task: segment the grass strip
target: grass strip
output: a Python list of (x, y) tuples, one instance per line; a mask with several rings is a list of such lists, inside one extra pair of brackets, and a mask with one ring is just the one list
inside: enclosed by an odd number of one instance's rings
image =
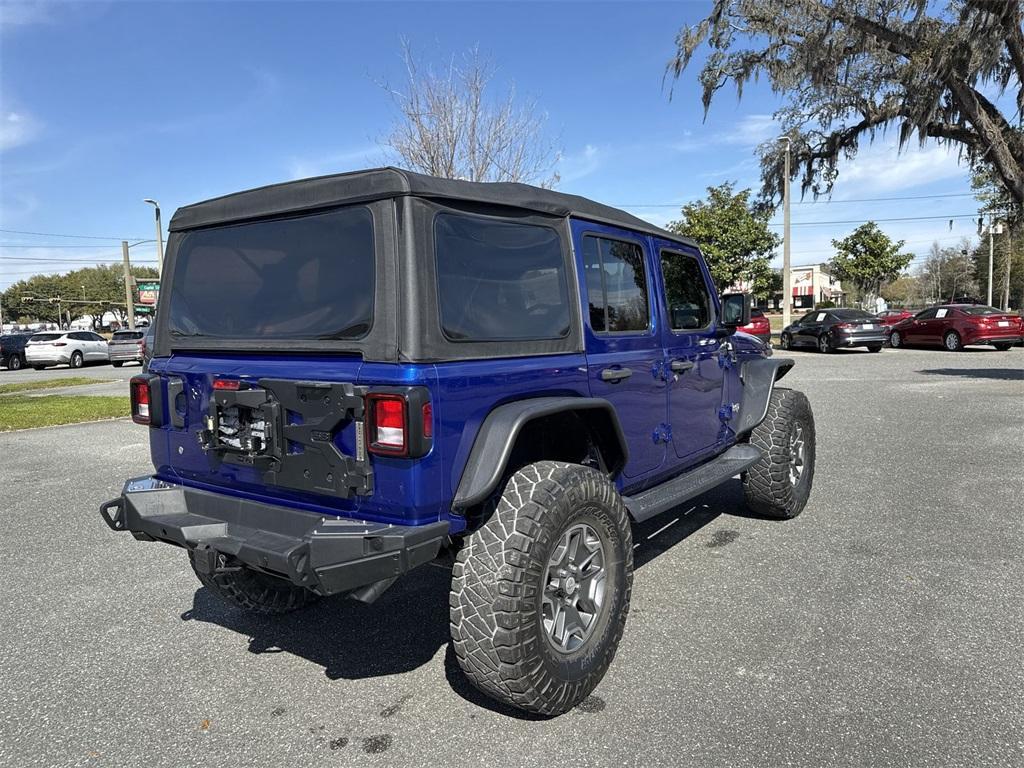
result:
[(130, 416), (130, 404), (127, 396), (90, 396), (58, 395), (36, 396), (13, 395), (0, 399), (0, 432), (39, 427), (77, 423)]
[(107, 380), (84, 377), (67, 377), (65, 378), (54, 378), (4, 384), (0, 384), (0, 394), (5, 394), (61, 387), (69, 387), (105, 383)]

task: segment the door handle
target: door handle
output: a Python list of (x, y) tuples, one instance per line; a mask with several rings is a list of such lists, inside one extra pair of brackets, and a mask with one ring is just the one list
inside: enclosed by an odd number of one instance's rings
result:
[(670, 362), (670, 368), (673, 373), (681, 374), (695, 367), (695, 363), (693, 361), (681, 359), (677, 359)]
[(631, 368), (607, 368), (602, 370), (600, 375), (602, 380), (606, 382), (616, 383), (629, 378), (633, 372)]

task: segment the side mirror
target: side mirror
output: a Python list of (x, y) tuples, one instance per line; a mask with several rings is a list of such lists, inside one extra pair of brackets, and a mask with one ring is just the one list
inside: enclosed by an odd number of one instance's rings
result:
[(731, 335), (738, 328), (749, 324), (751, 319), (751, 299), (750, 294), (736, 293), (734, 294), (724, 294), (720, 299), (721, 313), (718, 325), (718, 332), (724, 335)]

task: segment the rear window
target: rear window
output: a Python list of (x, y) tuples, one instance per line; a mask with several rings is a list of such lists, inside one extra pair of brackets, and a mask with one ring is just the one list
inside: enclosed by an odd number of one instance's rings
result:
[(121, 341), (142, 339), (144, 333), (140, 331), (118, 331), (113, 334), (112, 341)]
[(178, 245), (170, 294), (168, 326), (172, 337), (256, 338), (261, 339), (355, 339), (367, 335), (372, 323), (375, 280), (375, 259), (372, 215), (367, 207), (356, 206), (314, 215), (198, 230), (185, 234)]
[(60, 333), (40, 333), (32, 336), (30, 340), (39, 342), (52, 341), (59, 339), (66, 334)]
[(433, 222), (440, 316), (443, 334), (452, 341), (505, 341), (558, 339), (567, 336), (570, 330), (569, 294), (565, 260), (559, 235), (550, 227), (458, 214), (438, 214)]
[(851, 309), (837, 309), (829, 311), (833, 316), (841, 320), (862, 319), (875, 319), (875, 316), (863, 310)]
[(982, 306), (957, 307), (958, 310), (970, 315), (983, 315), (1004, 314), (1004, 311), (993, 307), (980, 305)]

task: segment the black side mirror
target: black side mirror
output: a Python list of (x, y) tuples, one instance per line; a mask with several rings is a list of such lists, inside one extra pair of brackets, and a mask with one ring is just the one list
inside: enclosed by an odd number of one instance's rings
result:
[(734, 294), (724, 294), (720, 299), (721, 313), (718, 325), (718, 332), (723, 335), (731, 335), (738, 328), (749, 324), (751, 319), (751, 299), (750, 294), (736, 293)]

